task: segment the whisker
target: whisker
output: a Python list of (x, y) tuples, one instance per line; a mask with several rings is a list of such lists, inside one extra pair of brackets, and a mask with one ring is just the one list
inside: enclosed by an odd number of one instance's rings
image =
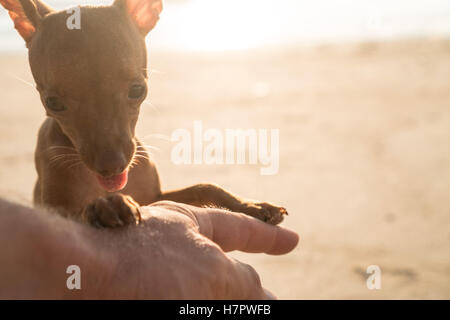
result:
[(135, 153), (131, 162), (129, 166), (129, 168), (132, 168), (137, 165), (141, 163), (140, 159), (146, 159), (144, 160), (150, 161), (150, 160), (147, 154), (143, 155), (144, 154)]
[(139, 160), (136, 158), (134, 156), (129, 166), (130, 169), (134, 167), (135, 165), (139, 164)]
[(171, 137), (168, 136), (163, 134), (153, 133), (155, 134), (150, 134), (144, 137), (143, 136), (143, 140), (150, 138), (155, 138), (168, 141), (171, 141)]
[(67, 169), (72, 169), (78, 166), (83, 164), (83, 162), (81, 161), (76, 161), (76, 162), (68, 166)]
[(75, 163), (78, 163), (79, 161), (75, 159), (71, 160), (68, 160), (60, 162), (58, 164), (60, 167), (67, 166), (71, 165)]
[(49, 165), (53, 168), (67, 166), (65, 167), (71, 168), (78, 164), (82, 163), (80, 156), (74, 147), (64, 146), (51, 146), (44, 150), (44, 152), (50, 152), (57, 153), (49, 156)]
[[(61, 146), (51, 146), (44, 150), (43, 152), (58, 152), (62, 154), (77, 154), (78, 156), (78, 153), (75, 148), (71, 147)], [(71, 151), (69, 152), (64, 152), (66, 151)]]
[(150, 160), (149, 157), (140, 155), (135, 155), (135, 159), (139, 159), (139, 158), (143, 159)]
[[(153, 157), (154, 155), (155, 154), (151, 150), (144, 148), (137, 148), (136, 150), (136, 154), (138, 154), (149, 155)], [(153, 148), (152, 149), (157, 151), (159, 152), (160, 150), (156, 148), (157, 149)]]
[(78, 153), (72, 152), (60, 152), (62, 153), (53, 154), (55, 155), (50, 155), (50, 157), (66, 156), (79, 156)]
[(148, 100), (144, 100), (143, 103), (148, 105), (155, 111), (159, 113), (160, 111), (158, 107), (153, 104), (149, 101)]
[(49, 163), (51, 167), (57, 168), (62, 167), (65, 165), (73, 163), (73, 162), (77, 160), (73, 159), (63, 159), (60, 161), (54, 161)]
[(51, 157), (67, 156), (78, 156), (79, 158), (79, 154), (74, 152), (62, 152), (60, 153), (55, 154), (49, 156)]
[(156, 74), (166, 74), (165, 72), (152, 68), (143, 68), (143, 70), (145, 70), (151, 74), (155, 73)]
[(138, 145), (136, 148), (136, 149), (141, 150), (146, 150), (146, 148), (154, 150), (158, 150), (159, 152), (160, 148), (154, 146), (148, 145)]
[(140, 157), (147, 157), (147, 154), (145, 153), (135, 153), (135, 156)]
[(146, 156), (150, 155), (154, 156), (153, 155), (149, 150), (136, 150), (135, 154), (138, 155)]
[(17, 80), (18, 80), (34, 88), (35, 86), (34, 84), (23, 79), (19, 77), (18, 76), (11, 73), (7, 73), (11, 76)]
[(63, 159), (78, 159), (79, 157), (78, 155), (74, 154), (58, 154), (60, 155), (51, 156), (49, 159), (50, 162), (57, 161)]
[(77, 150), (74, 147), (66, 146), (51, 146), (46, 149), (62, 149)]
[(150, 150), (148, 150), (145, 148), (141, 146), (138, 146), (135, 150), (135, 155), (146, 155), (150, 154)]

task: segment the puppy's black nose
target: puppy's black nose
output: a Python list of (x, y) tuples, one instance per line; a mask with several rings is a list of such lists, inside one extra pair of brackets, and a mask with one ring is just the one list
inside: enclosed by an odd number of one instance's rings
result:
[(105, 176), (111, 176), (116, 175), (122, 173), (125, 169), (127, 165), (127, 160), (126, 162), (125, 156), (123, 152), (110, 151), (106, 151), (99, 154), (95, 162), (95, 166), (96, 170), (100, 175)]

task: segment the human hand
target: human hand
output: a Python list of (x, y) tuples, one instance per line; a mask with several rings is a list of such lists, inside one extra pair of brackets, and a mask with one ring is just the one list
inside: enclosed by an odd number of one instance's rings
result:
[[(287, 253), (295, 248), (299, 239), (296, 233), (283, 227), (270, 225), (243, 214), (212, 208), (203, 208), (167, 201), (162, 201), (140, 209), (144, 221), (136, 228), (128, 228), (126, 237), (132, 242), (145, 244), (128, 249), (121, 261), (128, 265), (127, 261), (140, 261), (133, 266), (133, 270), (124, 271), (133, 273), (133, 278), (125, 288), (121, 283), (116, 284), (124, 296), (134, 293), (134, 298), (188, 299), (262, 299), (275, 298), (268, 291), (263, 289), (258, 275), (252, 267), (227, 256), (225, 252), (236, 250), (254, 253), (263, 252), (276, 255)], [(118, 271), (126, 269), (120, 267), (120, 261)], [(119, 273), (119, 279), (123, 277)]]
[[(259, 277), (253, 268), (226, 255), (226, 251), (264, 252), (270, 254), (284, 254), (294, 249), (298, 242), (298, 234), (285, 228), (267, 224), (243, 214), (212, 208), (200, 208), (168, 201), (160, 202), (140, 208), (143, 220), (139, 225), (116, 229), (98, 229), (69, 220), (42, 210), (32, 209), (0, 199), (0, 298), (13, 299), (105, 299), (265, 299), (274, 297), (262, 288)], [(65, 272), (69, 265), (77, 265), (81, 271), (81, 288), (70, 290), (66, 285), (69, 275)]]

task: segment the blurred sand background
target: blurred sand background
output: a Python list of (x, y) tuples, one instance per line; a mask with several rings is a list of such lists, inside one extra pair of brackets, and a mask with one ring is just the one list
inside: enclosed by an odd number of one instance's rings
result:
[[(283, 224), (298, 231), (301, 236), (300, 247), (286, 256), (232, 253), (235, 257), (254, 266), (262, 277), (263, 284), (281, 298), (292, 299), (330, 298), (395, 299), (403, 298), (450, 299), (450, 41), (441, 39), (417, 40), (260, 49), (222, 53), (150, 53), (150, 67), (154, 70), (150, 78), (150, 105), (143, 104), (138, 133), (146, 143), (160, 148), (151, 152), (159, 167), (163, 188), (177, 188), (200, 182), (215, 182), (240, 195), (285, 205), (290, 214)], [(21, 80), (33, 83), (25, 54), (0, 54), (0, 197), (31, 205), (32, 188), (36, 177), (33, 162), (33, 152), (38, 128), (45, 115), (35, 89)], [(174, 165), (170, 159), (171, 143), (154, 134), (169, 136), (177, 127), (192, 130), (193, 120), (202, 120), (204, 128), (280, 128), (280, 167), (278, 175), (261, 176), (256, 165)], [(382, 272), (382, 289), (370, 291), (366, 287), (366, 267), (379, 264)]]

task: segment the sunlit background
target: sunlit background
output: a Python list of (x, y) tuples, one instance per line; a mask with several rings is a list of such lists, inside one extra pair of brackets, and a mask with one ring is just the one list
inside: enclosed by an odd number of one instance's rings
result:
[[(401, 37), (441, 36), (450, 35), (450, 1), (444, 0), (312, 0), (164, 0), (165, 6), (162, 17), (158, 25), (158, 31), (151, 35), (150, 40), (154, 49), (170, 50), (171, 49), (201, 51), (209, 51), (232, 50), (284, 44), (313, 44), (327, 42), (403, 38)], [(23, 48), (22, 42), (16, 37), (6, 13), (3, 9), (0, 13), (0, 50), (5, 51)], [(108, 4), (113, 1), (99, 0), (50, 0), (46, 1), (57, 10), (79, 4)]]

